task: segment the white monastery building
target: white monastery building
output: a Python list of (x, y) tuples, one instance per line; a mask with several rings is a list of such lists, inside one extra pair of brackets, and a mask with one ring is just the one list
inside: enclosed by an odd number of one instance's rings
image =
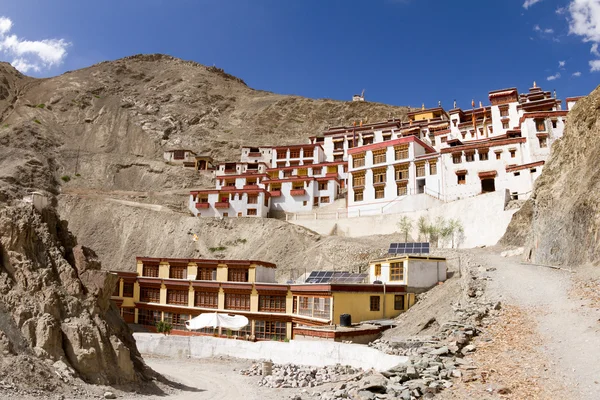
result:
[[(527, 93), (519, 94), (516, 87), (489, 92), (489, 105), (476, 107), (473, 101), (471, 109), (464, 110), (455, 106), (447, 112), (441, 107), (416, 110), (408, 113), (408, 121), (390, 120), (378, 123), (329, 128), (322, 135), (309, 137), (309, 143), (284, 146), (243, 147), (240, 162), (218, 164), (215, 171), (216, 189), (190, 192), (189, 210), (196, 216), (221, 217), (248, 216), (265, 217), (280, 213), (310, 212), (345, 196), (348, 216), (374, 213), (393, 213), (395, 203), (419, 194), (426, 194), (440, 201), (449, 202), (493, 191), (508, 191), (513, 200), (529, 198), (535, 180), (541, 173), (553, 142), (562, 136), (567, 115), (556, 96), (538, 87), (535, 83)], [(579, 97), (567, 98), (567, 109), (572, 109)]]

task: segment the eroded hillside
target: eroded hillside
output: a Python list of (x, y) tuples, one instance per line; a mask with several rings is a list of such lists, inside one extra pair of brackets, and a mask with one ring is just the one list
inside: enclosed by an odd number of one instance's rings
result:
[(600, 243), (598, 239), (600, 232), (600, 170), (598, 166), (600, 162), (600, 143), (598, 139), (600, 132), (600, 86), (587, 97), (579, 100), (568, 116), (568, 121), (563, 138), (553, 146), (551, 157), (537, 181), (531, 198), (520, 211), (516, 213), (502, 241), (506, 244), (519, 245), (525, 244), (525, 255), (534, 262), (546, 264), (570, 264), (595, 263), (600, 260)]

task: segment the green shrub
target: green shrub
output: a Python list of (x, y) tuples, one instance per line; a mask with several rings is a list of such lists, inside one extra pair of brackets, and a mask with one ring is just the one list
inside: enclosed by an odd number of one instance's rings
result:
[(162, 333), (165, 335), (171, 334), (170, 333), (172, 329), (172, 324), (169, 323), (164, 321), (158, 321), (156, 324), (156, 329), (158, 333)]
[(80, 177), (82, 175), (78, 173), (75, 174), (76, 177)]
[(37, 108), (45, 108), (45, 104), (43, 103), (39, 104), (38, 103)]
[(34, 119), (33, 122), (38, 124), (42, 124), (41, 123), (38, 119)]
[(227, 247), (223, 246), (219, 246), (217, 247), (212, 247), (208, 249), (211, 252), (219, 252), (223, 251), (227, 249)]
[(71, 179), (69, 175), (65, 175), (60, 178), (65, 182), (69, 182)]

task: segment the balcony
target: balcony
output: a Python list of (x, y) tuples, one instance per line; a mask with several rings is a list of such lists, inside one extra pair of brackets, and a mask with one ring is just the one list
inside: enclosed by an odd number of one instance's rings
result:
[(210, 205), (207, 201), (206, 203), (196, 203), (195, 206), (196, 209), (207, 209), (211, 206)]
[(271, 197), (280, 197), (281, 195), (281, 190), (273, 190), (269, 192)]
[(230, 206), (229, 202), (216, 202), (215, 204), (215, 208), (220, 209), (228, 209)]
[(248, 190), (255, 190), (259, 189), (259, 186), (256, 184), (248, 184), (243, 186), (243, 189)]
[(294, 196), (302, 196), (306, 194), (306, 190), (304, 189), (292, 189), (290, 192), (291, 195)]
[(248, 157), (252, 157), (257, 158), (262, 156), (260, 152), (249, 152), (248, 155)]

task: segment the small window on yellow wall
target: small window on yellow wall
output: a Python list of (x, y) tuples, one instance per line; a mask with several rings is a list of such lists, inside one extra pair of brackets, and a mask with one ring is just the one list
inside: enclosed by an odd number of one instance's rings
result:
[(395, 295), (394, 302), (394, 310), (404, 310), (404, 295)]
[(370, 296), (370, 311), (380, 311), (380, 296)]

